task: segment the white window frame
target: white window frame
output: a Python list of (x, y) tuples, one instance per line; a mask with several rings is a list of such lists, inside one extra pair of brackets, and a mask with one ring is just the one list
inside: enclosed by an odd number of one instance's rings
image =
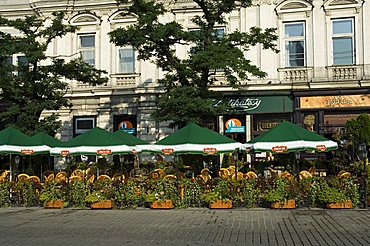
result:
[[(116, 51), (117, 57), (116, 73), (119, 74), (135, 74), (136, 72), (136, 53), (133, 47), (127, 46), (123, 47), (117, 47)], [(120, 51), (122, 50), (131, 50), (133, 54), (133, 58), (132, 71), (121, 71), (120, 68)]]
[[(84, 61), (93, 66), (96, 67), (97, 62), (97, 58), (96, 45), (97, 44), (96, 35), (95, 33), (88, 33), (84, 34), (78, 34), (78, 51), (80, 55), (80, 56)], [(94, 38), (94, 46), (92, 47), (83, 47), (81, 43), (81, 37), (87, 37), (89, 36), (93, 36)], [(82, 52), (86, 52), (84, 51), (92, 51), (94, 55), (94, 64), (90, 63), (83, 58)]]
[[(307, 62), (306, 33), (306, 25), (305, 21), (294, 21), (290, 22), (285, 22), (283, 23), (284, 31), (283, 29), (284, 39), (284, 53), (285, 67), (305, 67), (307, 66)], [(290, 43), (288, 42), (293, 42), (295, 41), (303, 41), (303, 46), (304, 50), (303, 57), (303, 65), (301, 66), (294, 66), (290, 64), (289, 53), (287, 46)], [(290, 37), (286, 36), (286, 27), (287, 25), (291, 25), (293, 24), (302, 24), (303, 28), (303, 36), (294, 36)]]
[[(333, 66), (342, 65), (355, 65), (356, 63), (356, 46), (355, 27), (355, 18), (351, 17), (346, 17), (348, 18), (333, 18), (330, 23), (331, 25), (331, 59)], [(337, 38), (351, 38), (352, 42), (352, 63), (350, 63), (336, 64), (334, 58), (334, 39), (336, 39)], [(342, 21), (344, 20), (349, 20), (351, 21), (352, 33), (345, 33), (335, 34), (334, 31), (334, 22), (338, 21)]]
[(91, 129), (79, 129), (78, 126), (78, 121), (85, 121), (89, 120), (92, 121), (92, 128), (96, 127), (96, 117), (92, 116), (75, 116), (74, 119), (74, 135), (78, 135), (83, 133)]

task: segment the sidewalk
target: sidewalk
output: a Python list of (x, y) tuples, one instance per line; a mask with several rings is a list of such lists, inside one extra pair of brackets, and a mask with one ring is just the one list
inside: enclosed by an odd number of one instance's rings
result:
[(316, 209), (306, 210), (234, 209), (229, 210), (189, 209), (156, 210), (146, 209), (106, 210), (71, 209), (51, 210), (39, 208), (2, 208), (0, 212), (0, 245), (93, 245), (347, 245), (370, 245), (370, 210), (330, 210)]

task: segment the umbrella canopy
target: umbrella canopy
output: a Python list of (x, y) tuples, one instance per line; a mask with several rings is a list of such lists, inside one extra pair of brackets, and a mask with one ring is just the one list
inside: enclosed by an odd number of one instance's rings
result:
[(201, 127), (193, 123), (192, 123), (177, 131), (163, 139), (159, 141), (154, 145), (152, 150), (156, 152), (161, 152), (164, 154), (174, 154), (178, 153), (197, 154), (216, 154), (220, 153), (231, 152), (243, 145), (225, 136), (218, 133), (207, 128)]
[(8, 127), (0, 132), (0, 153), (19, 154), (33, 154), (48, 153), (50, 148), (46, 145), (36, 139), (34, 139), (27, 135), (11, 127)]
[(118, 137), (127, 145), (133, 150), (146, 151), (151, 149), (151, 145), (145, 141), (130, 134), (122, 130), (117, 130), (117, 131), (113, 133)]
[(122, 154), (131, 153), (131, 148), (121, 139), (114, 134), (100, 128), (96, 127), (96, 128), (91, 129), (72, 139), (67, 142), (62, 143), (59, 147), (52, 148), (50, 153), (54, 155), (99, 155)]
[(290, 122), (284, 121), (277, 126), (255, 138), (248, 142), (245, 146), (251, 148), (253, 152), (270, 152), (277, 153), (299, 151), (311, 150), (320, 152), (324, 152), (332, 150), (338, 148), (337, 143), (328, 139), (324, 137)]
[(35, 140), (42, 143), (50, 147), (57, 147), (62, 145), (62, 142), (55, 138), (51, 136), (44, 132), (40, 132), (34, 135), (30, 137)]

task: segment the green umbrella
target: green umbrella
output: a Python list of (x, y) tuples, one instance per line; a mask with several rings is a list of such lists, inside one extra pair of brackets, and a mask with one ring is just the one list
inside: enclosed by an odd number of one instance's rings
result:
[(67, 142), (61, 144), (61, 146), (57, 147), (51, 149), (51, 154), (58, 155), (78, 155), (76, 154), (85, 155), (99, 155), (122, 154), (129, 153), (132, 151), (129, 147), (124, 141), (114, 134), (100, 128), (96, 127), (96, 128), (91, 129), (72, 139)]
[(40, 132), (32, 136), (31, 137), (31, 138), (37, 140), (37, 141), (42, 143), (50, 147), (54, 147), (61, 146), (62, 144), (62, 142), (55, 138), (43, 132)]
[(245, 146), (250, 148), (254, 152), (271, 152), (275, 153), (288, 152), (292, 152), (310, 150), (321, 152), (326, 151), (337, 149), (337, 143), (326, 138), (314, 132), (308, 130), (290, 122), (284, 121), (277, 126), (264, 133), (248, 142)]
[(19, 154), (31, 154), (48, 153), (50, 148), (43, 143), (11, 127), (8, 127), (0, 132), (0, 153)]
[(241, 144), (225, 136), (218, 133), (207, 128), (201, 127), (193, 123), (191, 123), (185, 127), (173, 133), (165, 138), (161, 140), (156, 143), (152, 150), (156, 152), (161, 152), (164, 154), (188, 153), (189, 154), (213, 154), (220, 153), (231, 152), (240, 147), (241, 147)]

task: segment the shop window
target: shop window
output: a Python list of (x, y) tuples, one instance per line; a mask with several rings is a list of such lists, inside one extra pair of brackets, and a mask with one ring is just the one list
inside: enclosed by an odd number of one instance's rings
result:
[(135, 73), (135, 53), (133, 48), (131, 46), (130, 48), (126, 47), (127, 48), (119, 48), (118, 51), (118, 73), (130, 74)]
[(347, 65), (354, 64), (355, 57), (354, 38), (354, 24), (352, 18), (345, 19), (336, 19), (332, 20), (332, 41), (333, 65)]
[(96, 127), (96, 117), (94, 116), (75, 116), (73, 122), (73, 135), (76, 136), (85, 132), (92, 128)]
[(95, 34), (86, 34), (82, 35), (79, 35), (79, 52), (81, 56), (82, 59), (87, 63), (93, 66), (95, 66), (95, 52), (96, 54), (95, 47)]
[(289, 67), (300, 67), (305, 66), (305, 27), (304, 22), (295, 22), (291, 23), (284, 23), (285, 35), (285, 46), (286, 66)]

